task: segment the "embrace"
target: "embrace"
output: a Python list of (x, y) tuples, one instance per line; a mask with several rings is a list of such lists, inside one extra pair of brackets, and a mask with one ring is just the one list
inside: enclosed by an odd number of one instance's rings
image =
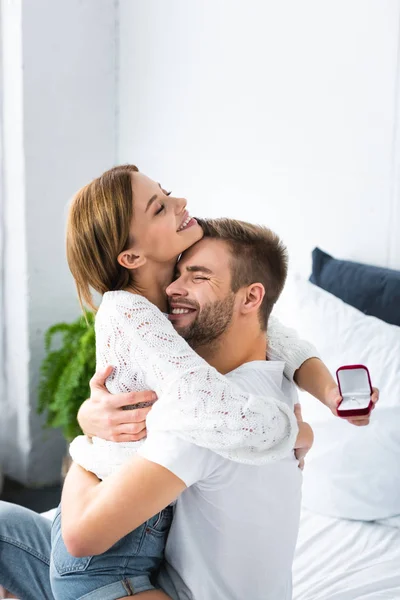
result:
[[(284, 287), (287, 274), (287, 250), (277, 235), (265, 227), (228, 219), (196, 220), (188, 214), (186, 200), (172, 195), (131, 164), (113, 168), (80, 190), (71, 203), (67, 231), (67, 257), (81, 303), (96, 310), (96, 345), (97, 373), (91, 381), (91, 398), (83, 404), (77, 417), (85, 434), (75, 439), (69, 449), (74, 462), (65, 480), (61, 503), (52, 521), (21, 507), (0, 501), (0, 582), (9, 598), (25, 600), (117, 600), (133, 596), (145, 600), (291, 600), (292, 594), (291, 571), (299, 524), (303, 461), (314, 440), (310, 425), (303, 422), (296, 398), (296, 385), (312, 394), (335, 414), (341, 399), (336, 383), (312, 346), (270, 315)], [(370, 416), (348, 418), (355, 425), (367, 425)], [(102, 296), (100, 307), (94, 305), (92, 289)], [(374, 388), (373, 403), (379, 399)]]

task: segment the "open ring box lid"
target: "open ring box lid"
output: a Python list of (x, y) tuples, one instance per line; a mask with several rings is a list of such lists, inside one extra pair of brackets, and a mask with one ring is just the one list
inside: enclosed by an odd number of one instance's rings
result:
[(343, 400), (339, 407), (340, 411), (369, 409), (370, 401), (372, 390), (368, 369), (362, 365), (351, 365), (353, 366), (340, 367), (337, 371), (337, 376), (340, 392)]

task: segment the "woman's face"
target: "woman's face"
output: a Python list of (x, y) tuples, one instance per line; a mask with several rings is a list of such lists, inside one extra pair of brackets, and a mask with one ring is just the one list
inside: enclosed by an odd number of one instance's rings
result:
[(185, 250), (203, 237), (203, 231), (195, 219), (191, 218), (186, 208), (187, 202), (184, 198), (176, 198), (169, 192), (163, 189), (160, 184), (152, 180), (143, 174), (139, 172), (132, 174), (133, 206), (133, 218), (131, 228), (132, 249), (134, 254), (151, 262), (159, 263), (168, 262), (175, 259)]

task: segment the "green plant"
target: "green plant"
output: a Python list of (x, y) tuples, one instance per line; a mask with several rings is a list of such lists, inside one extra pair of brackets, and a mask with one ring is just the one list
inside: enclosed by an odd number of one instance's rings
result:
[(42, 361), (38, 394), (38, 413), (47, 412), (46, 426), (62, 429), (65, 438), (69, 441), (81, 433), (77, 420), (77, 413), (81, 404), (89, 395), (89, 381), (95, 371), (95, 344), (94, 317), (93, 313), (87, 312), (86, 317), (81, 317), (71, 323), (58, 323), (49, 328), (45, 335), (46, 358)]

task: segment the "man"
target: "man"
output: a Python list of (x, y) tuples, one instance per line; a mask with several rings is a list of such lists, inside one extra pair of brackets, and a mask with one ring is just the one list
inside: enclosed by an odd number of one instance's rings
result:
[[(258, 598), (290, 598), (290, 570), (297, 533), (300, 496), (301, 475), (293, 456), (266, 467), (250, 467), (227, 461), (209, 451), (183, 442), (165, 434), (150, 434), (134, 469), (124, 472), (116, 479), (100, 483), (78, 467), (71, 472), (64, 491), (64, 504), (73, 510), (66, 520), (65, 536), (73, 554), (101, 553), (120, 533), (121, 515), (129, 515), (128, 527), (133, 528), (146, 519), (149, 511), (153, 514), (178, 496), (175, 519), (170, 533), (166, 555), (167, 563), (159, 581), (173, 598), (192, 598), (199, 600)], [(290, 384), (282, 379), (283, 365), (266, 362), (266, 326), (271, 308), (282, 287), (286, 275), (285, 254), (281, 255), (281, 280), (276, 284), (276, 272), (268, 265), (267, 274), (252, 278), (247, 257), (247, 267), (238, 270), (238, 258), (244, 258), (249, 239), (243, 244), (239, 255), (232, 239), (244, 234), (240, 223), (236, 232), (219, 227), (224, 221), (206, 226), (206, 238), (188, 251), (180, 262), (176, 281), (166, 290), (171, 299), (171, 316), (177, 329), (187, 338), (201, 355), (223, 373), (235, 370), (230, 376), (239, 384), (259, 394), (272, 389), (276, 395), (292, 404)], [(82, 517), (82, 504), (87, 507), (96, 496), (100, 503), (110, 491), (117, 491), (119, 498), (128, 503), (127, 507), (120, 506), (117, 514), (102, 514), (100, 521), (92, 511), (92, 523), (107, 520), (111, 538), (104, 539), (101, 532), (92, 530)], [(319, 376), (314, 378), (314, 392), (327, 400), (335, 395), (334, 382), (320, 364)], [(251, 263), (265, 269), (265, 245), (256, 250), (253, 238)], [(43, 535), (43, 528), (31, 523), (35, 536)], [(148, 487), (144, 490), (140, 476), (145, 470)], [(310, 368), (311, 358), (297, 373)], [(92, 423), (86, 430), (98, 435)], [(275, 237), (275, 245), (279, 256), (279, 240)], [(262, 230), (255, 228), (252, 233), (259, 236)], [(45, 545), (42, 556), (49, 550)]]
[[(291, 566), (298, 532), (301, 489), (301, 473), (293, 453), (282, 460), (264, 467), (253, 467), (230, 461), (206, 449), (184, 441), (169, 433), (151, 431), (137, 458), (97, 486), (93, 478), (75, 465), (66, 480), (63, 496), (63, 533), (66, 546), (73, 555), (83, 556), (103, 552), (121, 537), (178, 497), (175, 515), (166, 551), (166, 568), (160, 577), (161, 586), (173, 598), (194, 598), (199, 600), (284, 599), (291, 598)], [(177, 329), (206, 361), (223, 374), (228, 374), (238, 386), (259, 396), (267, 392), (294, 407), (293, 385), (283, 379), (284, 363), (265, 360), (267, 349), (266, 329), (270, 313), (284, 285), (287, 271), (286, 250), (276, 235), (264, 228), (223, 220), (205, 225), (205, 238), (186, 252), (177, 266), (176, 280), (167, 288), (171, 308), (170, 317)], [(310, 445), (313, 433), (309, 431), (304, 446)], [(100, 525), (107, 521), (107, 531)]]

